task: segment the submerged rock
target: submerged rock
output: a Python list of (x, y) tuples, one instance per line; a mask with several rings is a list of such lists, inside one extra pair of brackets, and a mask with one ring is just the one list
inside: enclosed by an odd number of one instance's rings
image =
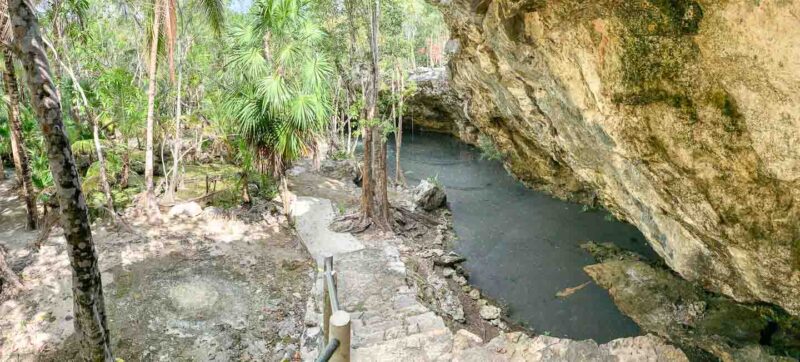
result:
[(446, 195), (441, 185), (423, 179), (413, 192), (413, 200), (416, 205), (426, 211), (432, 211), (442, 207), (445, 205)]
[(528, 185), (564, 198), (599, 203), (640, 229), (666, 264), (685, 278), (740, 301), (761, 301), (778, 304), (794, 315), (800, 315), (800, 245), (798, 238), (800, 159), (800, 90), (800, 41), (800, 29), (797, 25), (800, 1), (747, 2), (743, 1), (648, 0), (608, 1), (450, 0), (437, 2), (456, 45), (449, 64), (450, 85), (464, 111), (466, 123), (476, 128), (503, 157), (506, 168)]
[(645, 331), (657, 334), (675, 343), (708, 352), (724, 360), (736, 360), (735, 356), (756, 353), (751, 350), (764, 348), (761, 354), (789, 355), (800, 358), (800, 319), (794, 318), (777, 308), (764, 305), (743, 305), (723, 296), (710, 294), (666, 270), (635, 260), (615, 260), (585, 267), (585, 271), (601, 286), (607, 289), (620, 310), (631, 318)]

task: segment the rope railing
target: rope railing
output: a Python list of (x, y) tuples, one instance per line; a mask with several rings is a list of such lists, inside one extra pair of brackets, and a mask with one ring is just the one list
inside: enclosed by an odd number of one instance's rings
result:
[(332, 361), (337, 362), (350, 362), (350, 356), (351, 323), (349, 313), (339, 308), (338, 294), (336, 273), (333, 269), (333, 256), (327, 256), (324, 260), (323, 299), (324, 304), (323, 311), (323, 345), (325, 346), (317, 361), (322, 362)]

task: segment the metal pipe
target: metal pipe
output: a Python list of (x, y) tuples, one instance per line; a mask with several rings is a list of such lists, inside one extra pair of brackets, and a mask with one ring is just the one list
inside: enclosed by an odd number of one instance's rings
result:
[(318, 357), (317, 362), (325, 362), (329, 361), (333, 354), (337, 349), (340, 345), (339, 339), (333, 338), (323, 351), (319, 358)]
[(325, 271), (325, 279), (327, 286), (328, 296), (329, 294), (331, 308), (333, 313), (339, 311), (338, 294), (335, 283), (334, 284), (332, 273), (331, 271)]

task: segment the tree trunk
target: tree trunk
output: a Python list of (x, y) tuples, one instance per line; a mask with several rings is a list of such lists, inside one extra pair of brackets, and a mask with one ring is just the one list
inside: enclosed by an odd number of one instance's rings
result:
[(173, 161), (171, 177), (170, 181), (167, 186), (166, 199), (170, 201), (174, 201), (174, 194), (177, 188), (179, 163), (180, 159), (181, 137), (181, 124), (182, 110), (181, 97), (182, 75), (182, 68), (180, 62), (178, 64), (178, 72), (176, 104), (174, 145), (172, 153)]
[(130, 159), (129, 152), (123, 152), (123, 163), (120, 181), (120, 188), (124, 189), (128, 187), (129, 178), (130, 170)]
[(399, 102), (397, 112), (397, 129), (395, 137), (395, 144), (396, 148), (395, 153), (395, 183), (397, 184), (404, 185), (406, 181), (401, 168), (400, 158), (401, 160), (401, 150), (403, 134), (403, 118), (404, 96), (405, 87), (404, 80), (404, 75), (398, 66), (397, 70), (399, 90)]
[(289, 222), (290, 224), (292, 221), (292, 216), (291, 203), (288, 186), (288, 181), (286, 177), (285, 172), (283, 172), (279, 175), (281, 186), (281, 197), (284, 210), (284, 214)]
[(48, 157), (61, 210), (61, 220), (67, 243), (67, 249), (72, 268), (73, 280), (74, 319), (75, 329), (81, 343), (84, 360), (95, 361), (101, 360), (113, 361), (105, 313), (103, 292), (97, 255), (92, 238), (87, 206), (81, 187), (80, 179), (63, 122), (60, 100), (55, 91), (56, 87), (51, 78), (49, 65), (41, 37), (35, 11), (31, 3), (25, 0), (8, 0), (9, 14), (13, 25), (15, 49), (18, 53), (26, 71), (33, 107), (36, 113), (47, 148)]
[(160, 23), (162, 15), (162, 0), (154, 0), (154, 16), (148, 68), (148, 106), (146, 122), (146, 139), (145, 162), (145, 196), (143, 200), (145, 208), (149, 209), (154, 209), (154, 205), (150, 205), (155, 201), (153, 177), (154, 167), (153, 141), (154, 131), (154, 121), (156, 86), (158, 41), (158, 36), (160, 28)]
[[(100, 180), (106, 200), (106, 205), (111, 216), (114, 222), (117, 223), (117, 216), (113, 204), (113, 199), (110, 186), (108, 181), (106, 165), (100, 141), (99, 130), (99, 125), (97, 119), (93, 116), (85, 93), (77, 77), (71, 67), (68, 54), (66, 50), (62, 53), (66, 60), (66, 64), (60, 59), (56, 50), (46, 39), (44, 44), (49, 46), (56, 59), (69, 76), (77, 90), (79, 94), (82, 105), (83, 113), (91, 123), (93, 130), (93, 142), (98, 162)], [(76, 115), (75, 119), (80, 119)]]
[(251, 204), (251, 196), (249, 193), (249, 181), (248, 174), (245, 170), (245, 172), (242, 172), (241, 183), (242, 181), (242, 199), (243, 203), (247, 204)]
[(385, 140), (380, 129), (376, 124), (379, 117), (377, 113), (377, 105), (380, 82), (378, 43), (378, 22), (380, 11), (380, 5), (378, 0), (370, 6), (371, 18), (370, 45), (371, 55), (371, 74), (369, 94), (366, 100), (366, 107), (365, 124), (363, 131), (364, 153), (364, 163), (362, 167), (362, 196), (361, 201), (362, 223), (367, 224), (371, 223), (383, 230), (390, 230), (386, 167), (386, 157)]
[(14, 71), (14, 57), (10, 49), (3, 49), (6, 71), (4, 74), (4, 82), (6, 93), (9, 97), (8, 112), (9, 127), (12, 134), (12, 146), (14, 150), (14, 158), (16, 171), (23, 187), (23, 197), (25, 202), (27, 213), (27, 230), (34, 230), (37, 228), (38, 218), (38, 212), (35, 200), (35, 192), (32, 180), (28, 157), (24, 144), (24, 140), (21, 130), (21, 124), (19, 110), (19, 90), (16, 77)]
[(103, 154), (99, 136), (99, 128), (97, 119), (92, 117), (93, 136), (94, 144), (98, 159), (98, 163), (100, 179), (106, 199), (108, 211), (111, 215), (112, 219), (116, 224), (117, 216), (113, 204), (113, 199), (109, 182), (107, 177), (105, 160)]

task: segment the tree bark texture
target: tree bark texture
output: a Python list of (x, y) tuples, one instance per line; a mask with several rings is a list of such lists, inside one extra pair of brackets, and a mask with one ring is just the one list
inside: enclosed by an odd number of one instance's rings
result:
[(154, 0), (154, 16), (148, 68), (148, 106), (146, 122), (146, 139), (145, 162), (145, 181), (146, 193), (145, 202), (150, 202), (154, 200), (154, 186), (153, 182), (154, 162), (153, 148), (154, 118), (155, 107), (157, 64), (158, 38), (162, 11), (162, 0)]
[(97, 255), (92, 238), (87, 206), (81, 187), (80, 179), (63, 122), (60, 100), (50, 74), (50, 68), (41, 36), (35, 10), (29, 1), (22, 0), (8, 0), (9, 13), (13, 27), (15, 49), (26, 71), (28, 85), (31, 95), (31, 101), (47, 146), (48, 157), (60, 206), (61, 223), (64, 230), (73, 275), (72, 284), (76, 332), (81, 343), (83, 359), (93, 361), (113, 361), (106, 319), (103, 294)]
[(18, 175), (23, 187), (23, 197), (25, 202), (27, 213), (27, 230), (36, 230), (38, 221), (38, 212), (35, 200), (35, 192), (33, 184), (28, 156), (24, 146), (24, 139), (22, 135), (19, 107), (19, 90), (15, 73), (14, 72), (14, 57), (10, 49), (3, 49), (6, 70), (3, 76), (6, 93), (9, 97), (8, 112), (8, 118), (13, 141), (15, 167)]

